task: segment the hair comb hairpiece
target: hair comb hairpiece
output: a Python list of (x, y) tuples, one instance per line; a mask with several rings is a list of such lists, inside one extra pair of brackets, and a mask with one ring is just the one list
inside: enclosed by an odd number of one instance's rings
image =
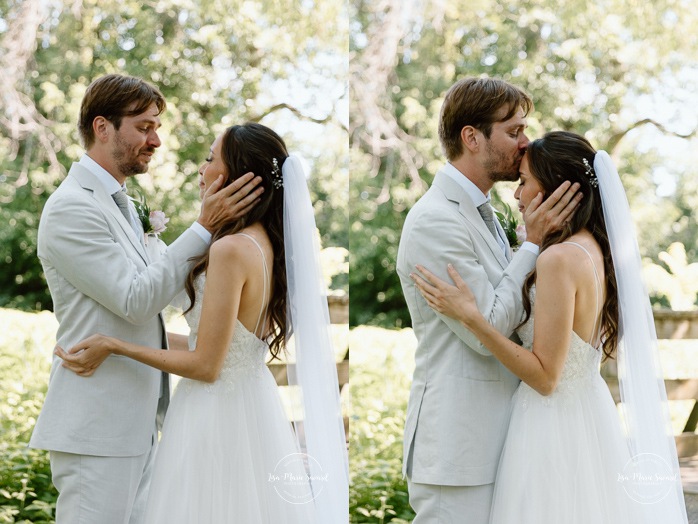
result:
[(590, 183), (594, 188), (598, 188), (598, 180), (592, 167), (589, 163), (587, 159), (583, 156), (582, 161), (585, 167), (585, 174), (589, 179)]
[(273, 187), (277, 189), (283, 186), (283, 177), (278, 165), (278, 161), (276, 157), (272, 158), (273, 165), (273, 169), (271, 173), (273, 177), (272, 183)]

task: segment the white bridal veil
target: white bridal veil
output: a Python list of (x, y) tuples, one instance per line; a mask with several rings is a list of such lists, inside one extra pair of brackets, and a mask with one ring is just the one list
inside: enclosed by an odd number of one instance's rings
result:
[(335, 358), (330, 335), (330, 322), (324, 281), (321, 273), (315, 221), (304, 170), (299, 158), (291, 154), (282, 164), (284, 195), (284, 235), (288, 291), (288, 323), (296, 358), (295, 370), (289, 365), (289, 385), (296, 384), (297, 399), (302, 413), (293, 413), (297, 422), (302, 417), (302, 426), (296, 424), (296, 431), (301, 449), (307, 454), (304, 458), (310, 479), (317, 523), (339, 524), (348, 522), (348, 464), (345, 434), (341, 408)]
[(632, 458), (619, 480), (624, 482), (625, 491), (637, 501), (646, 505), (647, 513), (652, 516), (649, 522), (686, 523), (687, 519), (675, 443), (671, 426), (663, 377), (658, 357), (657, 339), (650, 302), (642, 281), (640, 256), (626, 195), (617, 171), (606, 151), (597, 151), (593, 165), (598, 181), (617, 282), (620, 314), (619, 322), (618, 371), (623, 416)]

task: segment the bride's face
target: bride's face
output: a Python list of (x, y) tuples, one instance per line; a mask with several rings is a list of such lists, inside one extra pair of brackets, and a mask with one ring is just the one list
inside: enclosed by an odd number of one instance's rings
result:
[(533, 198), (540, 192), (544, 192), (543, 188), (531, 173), (528, 161), (528, 155), (524, 155), (519, 169), (520, 171), (520, 180), (519, 185), (516, 190), (514, 196), (519, 202), (519, 211), (522, 212), (527, 208)]
[(199, 180), (200, 198), (205, 192), (210, 186), (221, 174), (226, 178), (228, 174), (221, 155), (223, 134), (216, 138), (209, 151), (209, 155), (199, 169)]

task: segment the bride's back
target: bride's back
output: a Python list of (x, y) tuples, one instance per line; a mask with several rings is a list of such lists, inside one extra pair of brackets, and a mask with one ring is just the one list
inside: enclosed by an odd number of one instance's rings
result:
[(260, 338), (265, 338), (269, 329), (269, 313), (268, 308), (273, 290), (273, 262), (274, 252), (267, 233), (260, 224), (254, 224), (243, 229), (234, 235), (237, 242), (248, 244), (242, 255), (235, 257), (229, 261), (245, 273), (245, 283), (242, 289), (237, 318), (248, 330)]
[(574, 270), (570, 275), (576, 288), (573, 323), (573, 331), (583, 340), (590, 343), (593, 347), (598, 347), (601, 321), (601, 312), (606, 296), (605, 276), (603, 255), (598, 243), (588, 231), (581, 231), (567, 239), (559, 246), (566, 250), (566, 255), (575, 260)]

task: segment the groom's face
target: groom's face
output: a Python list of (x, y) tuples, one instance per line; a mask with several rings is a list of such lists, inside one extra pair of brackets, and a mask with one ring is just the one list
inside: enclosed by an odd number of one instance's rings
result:
[[(482, 164), (489, 178), (493, 182), (518, 180), (520, 164), (529, 141), (525, 134), (527, 125), (523, 110), (520, 108), (509, 120), (497, 121), (493, 124), (489, 139), (485, 139), (485, 157)], [(506, 107), (502, 107), (498, 112), (504, 117), (508, 111)]]
[(138, 115), (123, 117), (119, 129), (114, 131), (111, 154), (116, 168), (123, 175), (127, 177), (146, 172), (150, 161), (155, 151), (161, 144), (157, 131), (160, 126), (159, 111), (154, 103), (145, 112)]

